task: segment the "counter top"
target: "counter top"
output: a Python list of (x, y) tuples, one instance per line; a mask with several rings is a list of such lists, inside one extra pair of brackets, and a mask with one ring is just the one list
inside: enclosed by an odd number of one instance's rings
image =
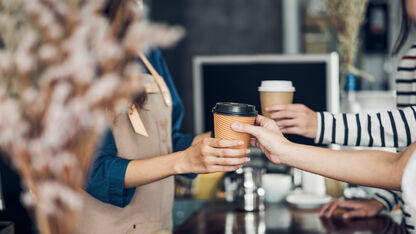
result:
[(246, 212), (236, 211), (233, 204), (220, 200), (218, 201), (209, 201), (204, 204), (201, 209), (176, 230), (174, 234), (193, 234), (197, 233), (206, 234), (214, 234), (220, 233), (229, 234), (238, 233), (255, 234), (294, 233), (299, 234), (306, 233), (310, 234), (327, 233), (372, 233), (376, 234), (385, 233), (405, 233), (403, 229), (389, 216), (379, 216), (372, 218), (343, 221), (340, 217), (336, 217), (329, 219), (321, 219), (318, 214), (319, 210), (299, 210), (289, 207), (286, 203), (272, 204), (267, 204), (264, 212)]
[(200, 210), (203, 205), (206, 201), (206, 200), (189, 199), (181, 198), (176, 198), (174, 202), (173, 209), (172, 208), (173, 224), (173, 230), (176, 230), (181, 226), (194, 214), (199, 210)]

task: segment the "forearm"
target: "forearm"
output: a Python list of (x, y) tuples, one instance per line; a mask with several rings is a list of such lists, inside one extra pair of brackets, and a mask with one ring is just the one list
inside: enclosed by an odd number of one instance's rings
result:
[(197, 174), (204, 173), (223, 172), (234, 171), (242, 167), (242, 164), (247, 163), (249, 159), (241, 156), (249, 153), (249, 149), (235, 149), (243, 144), (243, 141), (233, 140), (223, 140), (207, 138), (183, 151), (161, 156), (140, 160), (136, 160), (130, 161), (127, 167), (124, 179), (124, 184), (125, 188), (130, 188), (139, 186), (163, 179), (172, 175), (178, 174), (197, 173)]
[(178, 174), (178, 162), (181, 155), (183, 151), (175, 153), (156, 157), (146, 159), (138, 160), (134, 160), (129, 163), (127, 167), (125, 177), (124, 184), (125, 188), (131, 188), (136, 187), (154, 182), (168, 177), (173, 175)]
[(400, 186), (402, 171), (399, 167), (401, 166), (398, 159), (398, 154), (381, 151), (338, 151), (290, 143), (286, 148), (279, 158), (281, 163), (324, 176), (351, 183), (394, 190), (400, 190)]
[(399, 154), (382, 151), (336, 151), (323, 148), (297, 144), (290, 142), (283, 136), (275, 122), (262, 116), (257, 116), (256, 123), (260, 126), (255, 126), (244, 124), (234, 123), (232, 127), (234, 131), (249, 133), (257, 139), (251, 142), (261, 149), (272, 162), (284, 164), (317, 174), (343, 181), (356, 184), (395, 190), (400, 190), (403, 171), (406, 165), (408, 160), (412, 155), (415, 149), (416, 143), (411, 144), (404, 152)]

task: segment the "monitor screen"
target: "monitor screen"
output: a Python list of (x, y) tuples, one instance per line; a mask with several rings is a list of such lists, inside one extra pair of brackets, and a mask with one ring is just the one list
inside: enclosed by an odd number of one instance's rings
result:
[[(200, 119), (196, 123), (196, 129), (201, 132), (208, 131), (213, 129), (213, 124), (212, 107), (218, 102), (235, 102), (251, 104), (255, 105), (260, 114), (260, 97), (257, 89), (263, 80), (291, 80), (296, 89), (294, 97), (294, 103), (301, 103), (316, 111), (335, 111), (338, 101), (338, 86), (333, 83), (338, 83), (338, 73), (335, 78), (332, 75), (338, 72), (338, 60), (336, 56), (330, 55), (326, 55), (317, 56), (313, 59), (310, 55), (299, 55), (293, 56), (277, 55), (275, 56), (266, 56), (262, 61), (261, 56), (249, 57), (234, 56), (232, 57), (201, 57), (195, 60), (195, 76), (199, 76), (196, 81), (194, 93), (195, 93), (195, 110), (202, 113), (195, 113), (195, 117)], [(313, 140), (297, 136), (286, 136), (291, 140), (298, 143), (313, 145)], [(332, 100), (335, 95), (337, 100)]]

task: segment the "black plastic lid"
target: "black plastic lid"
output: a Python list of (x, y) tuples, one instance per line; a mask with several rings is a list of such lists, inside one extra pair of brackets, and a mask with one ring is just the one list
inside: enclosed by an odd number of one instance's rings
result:
[(257, 116), (258, 113), (254, 105), (238, 103), (226, 102), (218, 102), (212, 110), (213, 114), (214, 113), (225, 115), (249, 117)]

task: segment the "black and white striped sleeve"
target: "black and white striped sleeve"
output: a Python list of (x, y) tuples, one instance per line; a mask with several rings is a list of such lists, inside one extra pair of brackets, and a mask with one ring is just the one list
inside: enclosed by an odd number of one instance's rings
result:
[(388, 111), (384, 111), (376, 113), (338, 114), (333, 114), (326, 112), (318, 112), (318, 131), (315, 139), (315, 143), (322, 144), (338, 144), (352, 146), (383, 147), (406, 147), (416, 140), (416, 131), (411, 131), (411, 129), (416, 129), (416, 110), (414, 106), (406, 108)]
[(387, 190), (378, 189), (376, 193), (374, 194), (372, 198), (378, 201), (383, 204), (384, 208), (384, 210), (391, 211), (395, 208), (398, 203), (398, 199), (400, 195), (399, 193)]

